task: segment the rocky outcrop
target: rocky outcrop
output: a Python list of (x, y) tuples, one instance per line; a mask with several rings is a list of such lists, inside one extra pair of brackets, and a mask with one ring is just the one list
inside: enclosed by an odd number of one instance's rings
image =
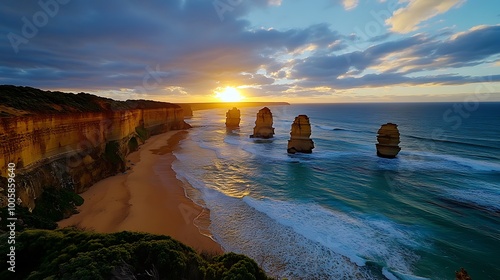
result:
[(377, 137), (378, 143), (376, 144), (377, 154), (379, 157), (390, 158), (395, 158), (401, 149), (398, 145), (400, 142), (400, 134), (396, 124), (391, 123), (387, 123), (382, 125), (378, 131), (378, 135)]
[[(183, 111), (179, 106), (168, 103), (141, 100), (121, 102), (86, 94), (76, 94), (48, 92), (30, 88), (0, 86), (4, 117), (0, 117), (0, 168), (2, 180), (6, 177), (8, 163), (16, 163), (16, 197), (20, 199), (21, 205), (30, 209), (35, 208), (35, 201), (46, 188), (66, 189), (79, 193), (84, 191), (96, 182), (126, 169), (124, 159), (127, 154), (133, 151), (151, 135), (162, 133), (171, 130), (189, 128), (183, 119)], [(5, 200), (5, 192), (0, 192), (0, 208)]]
[(472, 279), (464, 268), (462, 268), (458, 271), (456, 271), (456, 278), (454, 279), (459, 280), (472, 280)]
[(266, 139), (268, 138), (272, 138), (274, 134), (273, 121), (273, 117), (271, 112), (269, 108), (265, 107), (264, 107), (257, 113), (254, 130), (253, 129), (253, 134), (249, 137), (254, 138), (262, 138)]
[(235, 107), (231, 108), (233, 109), (228, 110), (228, 111), (226, 114), (226, 122), (225, 124), (227, 128), (235, 128), (239, 127), (240, 121), (240, 110)]
[(310, 138), (311, 132), (311, 128), (308, 116), (306, 115), (298, 115), (291, 126), (291, 131), (290, 133), (291, 137), (288, 143), (288, 147), (287, 152), (293, 154), (298, 152), (301, 153), (312, 153), (312, 149), (314, 149), (314, 142)]

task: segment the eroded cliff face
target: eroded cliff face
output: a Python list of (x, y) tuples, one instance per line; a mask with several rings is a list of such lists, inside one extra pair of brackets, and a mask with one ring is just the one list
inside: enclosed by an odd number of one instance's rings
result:
[[(125, 171), (125, 156), (133, 151), (151, 135), (162, 133), (170, 130), (183, 129), (190, 127), (184, 122), (182, 107), (173, 104), (141, 101), (134, 103), (128, 102), (127, 106), (137, 109), (122, 109), (113, 110), (108, 106), (101, 104), (104, 108), (100, 111), (84, 112), (54, 113), (46, 114), (39, 112), (27, 115), (2, 117), (0, 121), (0, 167), (2, 180), (6, 180), (8, 163), (16, 163), (16, 192), (20, 205), (31, 209), (35, 207), (36, 200), (46, 188), (63, 188), (72, 190), (79, 194), (96, 182), (119, 172)], [(6, 203), (5, 192), (0, 192), (0, 207), (4, 207)]]
[(378, 132), (377, 138), (378, 142), (376, 145), (377, 153), (378, 157), (391, 158), (395, 158), (401, 149), (398, 145), (400, 142), (400, 135), (397, 124), (391, 123), (387, 123), (382, 125)]
[(295, 119), (291, 126), (290, 139), (288, 142), (287, 152), (293, 154), (298, 152), (301, 153), (312, 153), (312, 149), (314, 149), (314, 142), (310, 139), (311, 131), (311, 127), (308, 115), (298, 115)]
[(265, 108), (260, 109), (258, 113), (257, 114), (255, 123), (254, 132), (250, 137), (251, 138), (263, 138), (265, 139), (272, 138), (275, 133), (274, 134), (273, 121), (273, 117), (272, 113), (268, 107), (263, 107)]
[(240, 119), (241, 115), (240, 110), (235, 107), (231, 108), (233, 109), (228, 110), (228, 112), (226, 112), (226, 120), (225, 124), (227, 128), (235, 128), (239, 127), (240, 122), (241, 118)]

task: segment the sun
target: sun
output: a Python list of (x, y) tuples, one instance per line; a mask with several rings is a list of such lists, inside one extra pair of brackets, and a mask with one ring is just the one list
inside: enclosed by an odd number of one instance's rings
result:
[(237, 89), (233, 87), (227, 86), (228, 87), (218, 89), (216, 92), (216, 96), (214, 96), (224, 102), (237, 102), (241, 101), (244, 97), (241, 95)]

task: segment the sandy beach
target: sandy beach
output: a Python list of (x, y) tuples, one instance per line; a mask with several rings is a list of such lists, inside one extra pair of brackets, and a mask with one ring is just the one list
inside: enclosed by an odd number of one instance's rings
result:
[(190, 246), (198, 251), (222, 252), (221, 246), (207, 236), (201, 234), (193, 222), (204, 209), (185, 197), (183, 182), (177, 179), (171, 165), (175, 158), (172, 152), (188, 132), (184, 131), (172, 131), (159, 135), (153, 136), (135, 152), (127, 156), (127, 165), (132, 168), (125, 174), (121, 174), (107, 178), (98, 182), (81, 195), (85, 200), (84, 204), (78, 208), (79, 213), (57, 223), (60, 228), (71, 226), (106, 233), (117, 232), (126, 230), (168, 235)]

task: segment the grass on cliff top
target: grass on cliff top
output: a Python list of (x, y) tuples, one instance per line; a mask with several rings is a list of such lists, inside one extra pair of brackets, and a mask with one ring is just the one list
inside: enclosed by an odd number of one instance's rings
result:
[[(82, 231), (74, 229), (51, 230), (30, 230), (20, 233), (16, 239), (16, 273), (8, 272), (7, 267), (7, 262), (0, 262), (0, 279), (205, 279), (209, 280), (222, 279), (269, 279), (253, 260), (245, 256), (232, 253), (206, 258), (198, 254), (191, 248), (167, 236), (155, 235), (143, 233), (125, 232), (106, 234)], [(5, 256), (9, 251), (7, 242), (1, 242), (0, 247), (0, 254)]]
[[(180, 108), (179, 106), (171, 103), (143, 100), (136, 100), (118, 101), (86, 93), (81, 93), (75, 94), (56, 91), (45, 91), (30, 87), (25, 87), (9, 85), (0, 85), (0, 104), (30, 114), (45, 114), (68, 113), (91, 112), (114, 111), (137, 109), (174, 108)], [(0, 112), (0, 116), (9, 116), (9, 112)]]

